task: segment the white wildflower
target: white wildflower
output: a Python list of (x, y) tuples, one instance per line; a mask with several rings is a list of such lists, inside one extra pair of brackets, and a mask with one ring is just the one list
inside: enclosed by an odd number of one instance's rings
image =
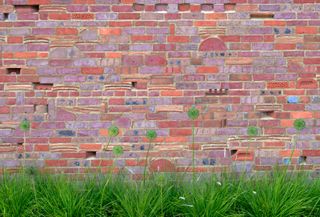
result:
[(180, 196), (179, 199), (184, 200), (185, 200), (185, 197)]
[(218, 181), (217, 183), (216, 181), (217, 184), (221, 186), (222, 184), (222, 183)]
[(254, 194), (257, 194), (257, 192), (255, 191), (251, 192)]
[(184, 204), (181, 206), (193, 207), (193, 205), (188, 204)]

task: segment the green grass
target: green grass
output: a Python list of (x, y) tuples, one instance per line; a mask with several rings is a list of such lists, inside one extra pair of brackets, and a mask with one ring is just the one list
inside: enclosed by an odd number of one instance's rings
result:
[(253, 217), (320, 216), (320, 179), (312, 179), (305, 173), (293, 174), (282, 171), (273, 171), (262, 176), (248, 177), (244, 175), (223, 174), (217, 175), (202, 176), (196, 180), (193, 186), (191, 177), (175, 174), (156, 174), (146, 181), (133, 181), (121, 176), (89, 176), (84, 179), (77, 179), (73, 176), (40, 174), (36, 173), (30, 174), (24, 173), (12, 175), (2, 175), (0, 179), (0, 217), (34, 217), (40, 217), (44, 216), (53, 217), (111, 216), (132, 217), (166, 217), (183, 216), (187, 217), (244, 216)]

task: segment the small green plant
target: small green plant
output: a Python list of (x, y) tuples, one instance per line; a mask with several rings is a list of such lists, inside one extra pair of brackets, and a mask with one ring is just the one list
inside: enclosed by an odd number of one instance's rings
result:
[(30, 121), (26, 118), (20, 122), (19, 128), (24, 132), (26, 132), (30, 130)]
[(112, 152), (113, 150), (113, 154), (116, 156), (119, 156), (123, 154), (124, 151), (122, 146), (114, 146)]
[(146, 172), (148, 164), (148, 160), (149, 154), (151, 147), (151, 142), (155, 139), (157, 138), (157, 134), (155, 130), (148, 130), (146, 133), (146, 138), (148, 139), (149, 143), (146, 156), (146, 160), (144, 168), (143, 178), (143, 182), (145, 183), (146, 177)]
[[(299, 132), (306, 128), (306, 124), (304, 119), (296, 119), (293, 124), (293, 127)], [(297, 144), (296, 140), (296, 136), (294, 134), (293, 138), (293, 142), (292, 142), (294, 146), (293, 147), (291, 151), (291, 152), (288, 164), (291, 164), (292, 159), (294, 151), (296, 148)]]
[[(27, 144), (26, 143), (26, 131), (27, 133), (30, 129), (30, 121), (26, 118), (25, 118), (20, 122), (19, 127), (22, 132), (23, 130), (24, 135), (23, 140), (23, 145)], [(24, 171), (25, 167), (25, 153), (23, 153), (23, 157), (22, 168)]]
[(119, 128), (117, 126), (113, 125), (108, 128), (108, 133), (109, 139), (107, 144), (104, 148), (104, 149), (102, 150), (107, 151), (111, 141), (111, 139), (119, 135)]
[(302, 119), (296, 119), (294, 122), (294, 128), (299, 131), (303, 130), (304, 128), (305, 130), (306, 125), (305, 121)]
[(192, 168), (193, 184), (195, 181), (195, 146), (194, 142), (195, 138), (195, 125), (194, 121), (198, 118), (200, 113), (198, 109), (193, 106), (188, 110), (188, 117), (193, 121), (192, 124)]
[(188, 111), (188, 116), (191, 120), (195, 120), (199, 117), (199, 113), (200, 113), (198, 109), (193, 106), (194, 107), (191, 107)]
[(249, 126), (247, 129), (247, 133), (248, 135), (254, 137), (252, 136), (257, 136), (259, 133), (259, 131), (257, 127), (253, 126)]

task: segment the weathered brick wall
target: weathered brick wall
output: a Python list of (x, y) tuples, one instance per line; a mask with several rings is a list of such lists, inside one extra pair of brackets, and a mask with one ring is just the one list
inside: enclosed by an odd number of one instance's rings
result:
[[(158, 136), (150, 152), (150, 170), (190, 171), (192, 159), (192, 122), (188, 118), (186, 111), (194, 104), (202, 113), (195, 123), (195, 146), (197, 171), (220, 171), (226, 169), (270, 170), (274, 164), (290, 164), (289, 159), (292, 154), (292, 168), (320, 171), (320, 96), (319, 83), (320, 67), (319, 0), (114, 0), (1, 0), (0, 5), (0, 41), (1, 45), (0, 94), (0, 167), (14, 169), (24, 164), (51, 170), (61, 170), (69, 173), (94, 171), (100, 164), (104, 169), (113, 164), (118, 168), (126, 168), (129, 172), (138, 174), (142, 172), (148, 144), (145, 134), (147, 129), (156, 129)], [(120, 136), (113, 138), (108, 151), (103, 151), (103, 146), (108, 142), (107, 129), (113, 124), (120, 127)], [(293, 126), (294, 120), (299, 118), (306, 120), (306, 128), (299, 133)], [(126, 152), (115, 160), (111, 150), (114, 145), (122, 145)], [(26, 118), (31, 121), (31, 129), (25, 133), (19, 129), (19, 123)], [(248, 126), (256, 126), (259, 130), (259, 136), (247, 137)]]

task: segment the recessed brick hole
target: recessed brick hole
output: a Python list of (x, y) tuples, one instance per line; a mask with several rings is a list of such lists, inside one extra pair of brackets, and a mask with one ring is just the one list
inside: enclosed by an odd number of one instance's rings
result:
[(234, 11), (236, 6), (236, 3), (225, 3), (224, 6), (224, 10), (227, 11)]
[(38, 13), (39, 11), (39, 5), (14, 5), (16, 13)]
[(223, 119), (222, 121), (221, 119), (221, 126), (222, 128), (226, 127), (227, 123), (227, 119)]
[(19, 142), (18, 141), (17, 146), (23, 146), (24, 143), (23, 142)]
[(232, 156), (236, 154), (238, 150), (237, 149), (233, 149), (230, 151), (231, 155)]
[(133, 6), (133, 10), (138, 11), (143, 11), (145, 7), (145, 5), (144, 4), (134, 3)]
[(8, 20), (9, 18), (9, 13), (4, 13), (3, 16), (3, 20)]
[(204, 11), (213, 11), (214, 9), (214, 4), (201, 4), (201, 10)]
[(137, 83), (138, 82), (135, 81), (131, 82), (132, 88), (137, 88)]
[(35, 82), (31, 83), (33, 84), (35, 90), (51, 90), (53, 88), (53, 84), (51, 83), (46, 83)]
[(178, 10), (181, 11), (189, 11), (190, 9), (190, 4), (188, 3), (183, 3), (178, 5)]
[(298, 160), (298, 163), (301, 164), (306, 164), (307, 158), (307, 156), (300, 156)]
[(21, 68), (7, 68), (6, 71), (7, 74), (16, 74), (16, 75), (21, 73)]
[(206, 95), (226, 95), (228, 93), (228, 89), (209, 89), (209, 91), (204, 94)]
[(168, 9), (168, 4), (164, 4), (160, 3), (161, 4), (155, 4), (155, 11), (167, 11)]
[(86, 158), (96, 158), (96, 151), (87, 151), (86, 154)]
[(48, 113), (48, 105), (34, 105), (34, 109), (35, 113)]
[(250, 13), (250, 18), (253, 19), (267, 19), (274, 18), (274, 14), (270, 13), (252, 13), (251, 15)]

